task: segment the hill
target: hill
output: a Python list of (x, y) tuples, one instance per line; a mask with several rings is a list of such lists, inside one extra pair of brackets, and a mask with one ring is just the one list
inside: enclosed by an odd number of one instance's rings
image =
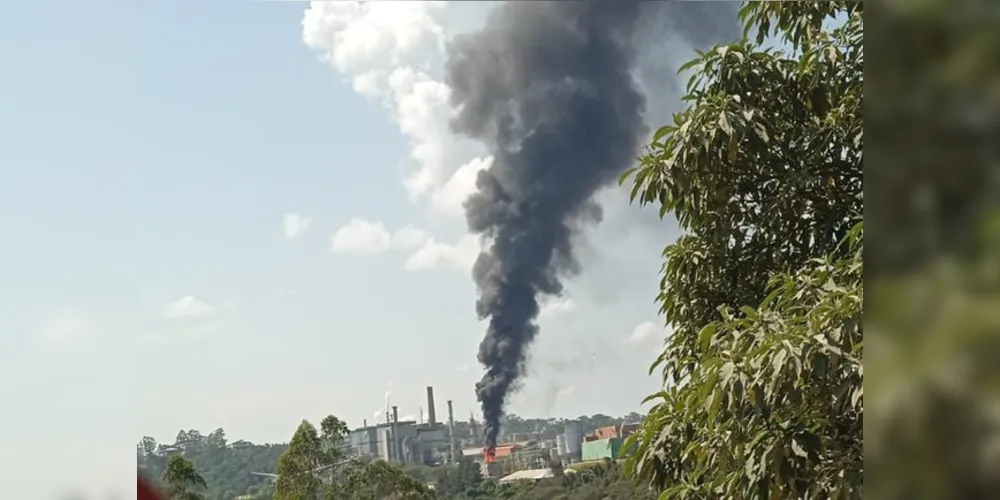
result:
[[(172, 453), (181, 452), (204, 478), (207, 486), (204, 496), (206, 500), (232, 500), (240, 497), (271, 498), (273, 487), (268, 479), (253, 475), (252, 472), (275, 473), (279, 459), (289, 446), (285, 443), (273, 444), (257, 444), (243, 440), (229, 442), (224, 430), (220, 428), (208, 434), (195, 430), (181, 430), (171, 444), (158, 443), (153, 437), (144, 437), (137, 445), (137, 468), (139, 473), (159, 486), (169, 457)], [(645, 492), (626, 480), (619, 464), (594, 464), (560, 477), (529, 484), (501, 486), (481, 479), (477, 468), (470, 463), (460, 466), (429, 467), (421, 465), (408, 465), (402, 470), (412, 477), (437, 486), (438, 497), (456, 500), (502, 498), (530, 500), (562, 498), (585, 499), (642, 499)], [(533, 434), (542, 439), (552, 438), (562, 432), (567, 419), (522, 418), (515, 415), (505, 417), (505, 428), (510, 435)], [(619, 424), (641, 418), (637, 413), (622, 417), (599, 415), (578, 417), (584, 432), (590, 432), (599, 427)], [(466, 422), (456, 422), (455, 436), (475, 441), (477, 424), (473, 418)]]

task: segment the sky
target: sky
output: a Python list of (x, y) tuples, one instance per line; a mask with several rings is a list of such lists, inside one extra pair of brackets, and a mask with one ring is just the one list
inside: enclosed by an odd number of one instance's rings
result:
[[(145, 434), (169, 444), (180, 429), (225, 429), (230, 440), (286, 441), (304, 417), (315, 422), (332, 412), (356, 426), (373, 421), (388, 399), (406, 416), (419, 417), (427, 386), (435, 386), (438, 416), (453, 399), (457, 420), (479, 412), (472, 387), (482, 372), (474, 357), (485, 326), (475, 316), (470, 267), (480, 244), (467, 234), (461, 205), (478, 170), (491, 161), (482, 147), (449, 132), (448, 90), (441, 72), (447, 38), (479, 26), (492, 3), (255, 2), (232, 0), (94, 0), (86, 2), (11, 2), (0, 19), (0, 269), (0, 496), (47, 499), (72, 490), (93, 499), (131, 496), (133, 446)], [(659, 386), (646, 372), (666, 334), (654, 303), (662, 247), (678, 235), (675, 225), (628, 204), (623, 188), (612, 187), (600, 194), (605, 220), (576, 238), (583, 274), (568, 280), (565, 295), (545, 302), (523, 389), (510, 400), (508, 410), (526, 416), (619, 415), (638, 410), (641, 399)]]

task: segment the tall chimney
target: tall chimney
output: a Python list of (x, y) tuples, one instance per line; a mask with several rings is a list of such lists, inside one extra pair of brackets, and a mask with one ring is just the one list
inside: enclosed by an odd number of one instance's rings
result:
[(436, 416), (434, 400), (433, 387), (429, 385), (426, 390), (427, 396), (427, 409), (428, 423), (433, 427), (436, 423)]
[(454, 436), (454, 427), (453, 406), (453, 402), (450, 400), (447, 401), (448, 411), (449, 441), (451, 458), (452, 462), (458, 463), (458, 458), (456, 452), (456, 442)]
[(392, 436), (391, 441), (391, 448), (390, 457), (400, 463), (399, 443), (397, 430), (398, 416), (398, 407), (394, 405), (392, 408), (392, 425), (391, 430)]

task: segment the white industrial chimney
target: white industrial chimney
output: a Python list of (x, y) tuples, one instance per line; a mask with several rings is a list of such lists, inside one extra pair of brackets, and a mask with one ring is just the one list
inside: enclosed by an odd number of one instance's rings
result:
[(427, 397), (427, 410), (428, 422), (432, 427), (437, 423), (436, 418), (435, 405), (434, 400), (433, 387), (429, 385), (426, 389)]
[(447, 400), (448, 411), (449, 441), (451, 458), (452, 462), (458, 463), (458, 457), (456, 451), (456, 442), (454, 436), (454, 427), (453, 404), (452, 400)]

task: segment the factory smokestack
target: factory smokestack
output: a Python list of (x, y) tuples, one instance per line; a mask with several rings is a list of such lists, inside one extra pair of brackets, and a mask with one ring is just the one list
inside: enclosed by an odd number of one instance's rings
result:
[(452, 400), (447, 400), (448, 416), (449, 447), (452, 462), (457, 463), (458, 459), (456, 451), (456, 443), (454, 435), (454, 425), (453, 404)]
[(401, 462), (400, 444), (398, 436), (398, 406), (392, 406), (392, 422), (391, 431), (392, 435), (391, 442), (391, 447), (392, 451), (390, 452), (389, 456), (399, 462)]
[[(450, 49), (446, 70), (456, 116), (451, 125), (456, 132), (481, 140), (490, 150), (493, 164), (478, 174), (475, 193), (464, 203), (469, 231), (484, 235), (490, 246), (477, 257), (472, 272), (479, 296), (475, 307), (480, 318), (490, 320), (477, 357), (487, 371), (475, 387), (483, 411), (486, 452), (494, 450), (505, 400), (523, 373), (526, 350), (538, 332), (539, 295), (558, 296), (563, 288), (560, 278), (579, 272), (570, 237), (584, 224), (601, 220), (601, 209), (592, 198), (599, 188), (613, 183), (633, 162), (646, 130), (643, 121), (645, 100), (632, 76), (635, 67), (638, 21), (652, 15), (677, 17), (675, 25), (692, 33), (716, 29), (721, 17), (704, 13), (714, 8), (683, 2), (643, 2), (622, 0), (575, 2), (507, 2), (494, 10), (481, 31), (456, 37)], [(724, 5), (713, 12), (732, 14), (734, 8)], [(685, 9), (700, 10), (693, 16), (684, 14)], [(660, 41), (667, 35), (657, 32)]]
[(431, 426), (435, 425), (437, 423), (436, 418), (433, 387), (429, 385), (426, 389), (427, 396), (428, 422)]

